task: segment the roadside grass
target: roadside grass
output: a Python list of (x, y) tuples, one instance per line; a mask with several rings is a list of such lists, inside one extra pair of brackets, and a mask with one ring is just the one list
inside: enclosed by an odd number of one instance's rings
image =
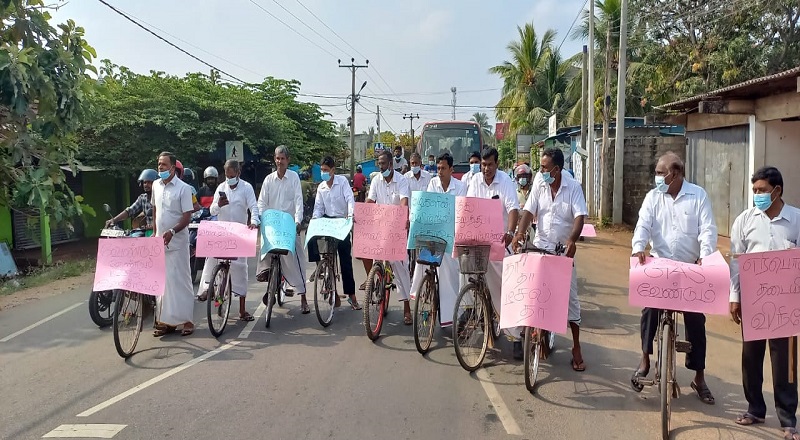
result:
[(9, 295), (25, 289), (42, 286), (52, 282), (82, 275), (93, 271), (95, 267), (95, 258), (80, 259), (58, 262), (51, 266), (36, 268), (20, 276), (0, 281), (0, 296)]

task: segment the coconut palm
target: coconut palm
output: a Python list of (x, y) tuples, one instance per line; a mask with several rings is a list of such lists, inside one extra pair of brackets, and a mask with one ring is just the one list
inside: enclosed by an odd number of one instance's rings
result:
[(479, 125), (481, 129), (486, 143), (491, 143), (494, 136), (492, 132), (492, 128), (489, 122), (487, 114), (483, 113), (477, 112), (472, 115), (471, 121), (475, 122)]

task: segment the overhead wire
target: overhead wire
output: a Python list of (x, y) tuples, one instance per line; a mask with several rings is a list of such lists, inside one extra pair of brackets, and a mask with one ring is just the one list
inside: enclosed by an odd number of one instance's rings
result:
[(333, 58), (337, 58), (337, 56), (317, 43), (312, 40), (298, 31), (268, 10), (254, 0), (249, 0), (251, 3), (276, 20), (291, 30), (296, 34), (303, 38), (321, 50), (328, 54)]

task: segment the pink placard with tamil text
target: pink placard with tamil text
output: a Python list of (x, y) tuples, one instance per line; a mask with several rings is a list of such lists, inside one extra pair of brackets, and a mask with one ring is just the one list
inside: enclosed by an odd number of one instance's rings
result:
[(730, 270), (722, 254), (718, 251), (702, 260), (702, 265), (681, 262), (663, 258), (654, 258), (648, 257), (644, 265), (640, 265), (638, 259), (634, 257), (630, 259), (629, 304), (635, 306), (680, 311), (725, 315), (729, 313)]
[(743, 335), (745, 341), (790, 337), (800, 334), (800, 249), (794, 249), (745, 254), (738, 256)]
[(509, 328), (520, 326), (536, 327), (559, 333), (565, 333), (567, 328), (569, 299), (573, 262), (571, 258), (533, 253), (524, 253), (507, 257), (503, 261), (503, 273), (502, 278), (500, 328)]
[(597, 237), (596, 231), (594, 225), (586, 223), (583, 227), (581, 234), (582, 237)]
[(197, 234), (197, 240), (196, 255), (200, 257), (235, 258), (256, 257), (257, 251), (258, 229), (251, 229), (246, 225), (234, 222), (216, 221), (202, 221), (199, 226)]
[(407, 239), (408, 208), (404, 206), (369, 203), (356, 203), (354, 213), (353, 248), (353, 256), (366, 259), (392, 261), (404, 261), (407, 257), (407, 251), (406, 247)]
[(156, 296), (160, 296), (164, 294), (166, 276), (166, 267), (163, 237), (148, 237), (146, 238), (131, 238), (99, 239), (98, 244), (97, 262), (93, 287), (94, 291), (101, 291), (118, 289)]
[(503, 241), (504, 237), (503, 210), (504, 208), (499, 199), (488, 199), (468, 197), (457, 197), (455, 212), (455, 245), (491, 244), (490, 261), (502, 261), (506, 254)]

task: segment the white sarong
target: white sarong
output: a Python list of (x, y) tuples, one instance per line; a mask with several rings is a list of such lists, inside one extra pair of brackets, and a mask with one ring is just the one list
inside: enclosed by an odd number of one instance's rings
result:
[[(239, 258), (239, 259), (231, 261), (229, 275), (231, 277), (232, 293), (243, 298), (247, 295), (248, 279), (248, 269), (247, 258)], [(212, 257), (206, 258), (202, 274), (197, 293), (198, 296), (207, 290), (214, 272), (219, 260)]]
[(184, 229), (173, 237), (170, 243), (169, 248), (165, 250), (167, 276), (164, 296), (158, 297), (159, 321), (170, 326), (177, 326), (189, 322), (193, 322), (194, 298), (190, 272), (190, 264), (188, 230)]

